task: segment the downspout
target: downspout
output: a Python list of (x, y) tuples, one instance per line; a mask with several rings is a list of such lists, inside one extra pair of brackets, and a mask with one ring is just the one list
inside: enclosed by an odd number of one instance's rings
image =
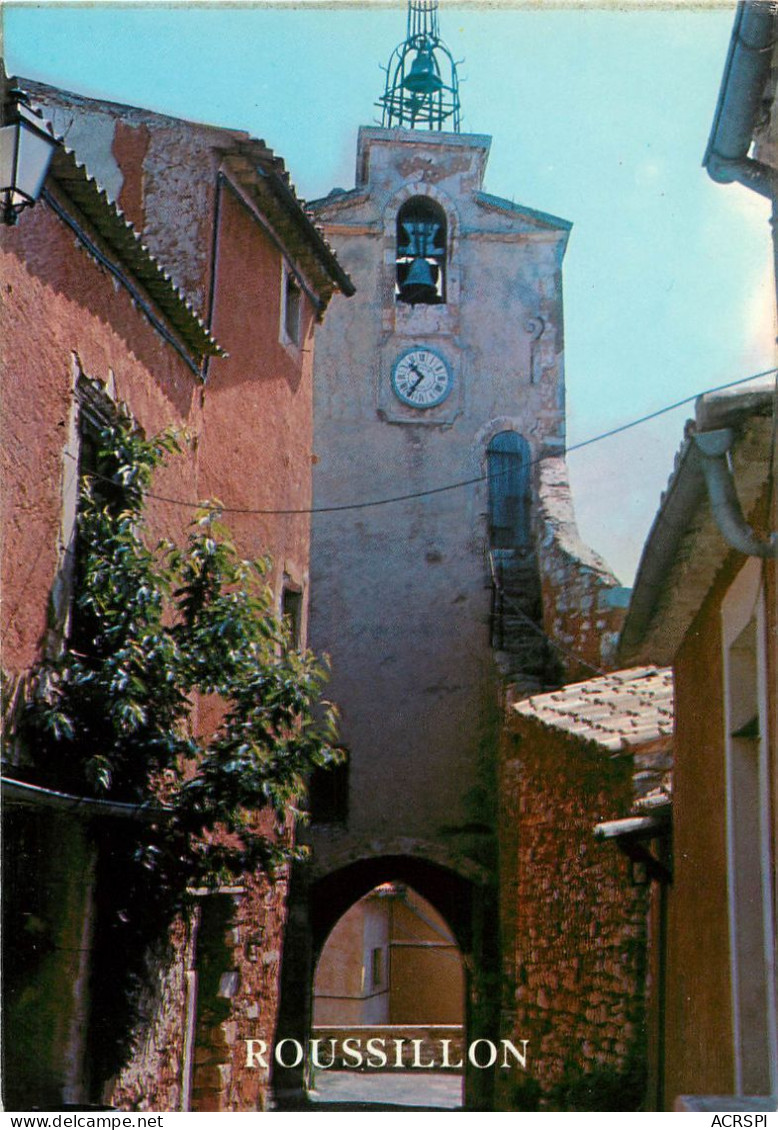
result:
[(738, 182), (769, 199), (773, 197), (771, 169), (748, 155), (760, 105), (769, 76), (774, 42), (775, 4), (740, 0), (737, 11), (712, 128), (703, 163), (712, 179), (720, 184)]
[(778, 558), (778, 533), (772, 533), (766, 541), (757, 536), (744, 518), (735, 487), (727, 456), (734, 440), (734, 431), (730, 427), (695, 434), (692, 438), (699, 453), (714, 519), (725, 540), (731, 547), (748, 556), (764, 558)]

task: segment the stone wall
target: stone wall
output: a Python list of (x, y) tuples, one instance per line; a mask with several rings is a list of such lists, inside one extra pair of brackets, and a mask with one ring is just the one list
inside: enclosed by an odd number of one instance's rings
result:
[(287, 877), (279, 876), (274, 883), (263, 877), (251, 877), (238, 889), (201, 895), (188, 920), (179, 919), (172, 928), (167, 948), (150, 953), (147, 962), (148, 981), (140, 1003), (140, 1017), (128, 1062), (106, 1089), (105, 1100), (120, 1109), (166, 1111), (233, 1111), (264, 1110), (269, 1107), (269, 1070), (246, 1067), (246, 1039), (261, 1039), (271, 1048), (274, 1042), (279, 1000), (279, 973), (286, 916)]
[(581, 541), (577, 531), (566, 463), (560, 457), (547, 457), (537, 463), (535, 534), (541, 578), (544, 631), (558, 646), (555, 650), (564, 670), (564, 683), (587, 678), (595, 671), (613, 669), (618, 636), (626, 613), (630, 590), (622, 587), (601, 558)]
[(274, 1042), (277, 1024), (288, 883), (285, 873), (273, 883), (258, 877), (249, 878), (241, 895), (230, 898), (231, 905), (203, 907), (204, 936), (201, 940), (201, 979), (198, 1003), (192, 1109), (203, 1111), (267, 1110), (270, 1104), (270, 1070), (246, 1068), (246, 1039), (264, 1040), (270, 1048)]
[(188, 985), (194, 958), (195, 922), (179, 918), (172, 926), (166, 943), (150, 951), (146, 960), (146, 982), (141, 993), (139, 1004), (140, 1022), (134, 1034), (132, 1056), (117, 1077), (106, 1085), (103, 1097), (105, 1102), (118, 1109), (142, 1111), (178, 1111), (184, 1109), (182, 1102), (185, 1072), (183, 1053), (187, 1023)]
[(614, 846), (595, 843), (592, 829), (597, 822), (621, 817), (632, 804), (632, 757), (617, 757), (523, 719), (516, 719), (504, 738), (500, 767), (501, 926), (503, 957), (503, 1033), (508, 1039), (528, 1039), (528, 1070), (518, 1084), (498, 1078), (498, 1109), (634, 1111), (642, 1100), (644, 1065), (644, 1016), (645, 888), (632, 885), (627, 861)]

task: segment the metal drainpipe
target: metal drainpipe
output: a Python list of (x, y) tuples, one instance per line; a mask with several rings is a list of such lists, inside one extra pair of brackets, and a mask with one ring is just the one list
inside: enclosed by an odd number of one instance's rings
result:
[(743, 515), (726, 455), (731, 448), (734, 437), (733, 429), (725, 428), (696, 434), (692, 438), (701, 457), (702, 466), (712, 510), (718, 528), (729, 545), (745, 555), (763, 558), (778, 558), (778, 533), (772, 533), (767, 541), (760, 539), (747, 523)]
[(775, 4), (741, 0), (736, 15), (714, 120), (703, 163), (712, 179), (720, 183), (738, 182), (768, 198), (772, 198), (772, 169), (748, 156), (757, 114), (770, 71), (775, 30)]

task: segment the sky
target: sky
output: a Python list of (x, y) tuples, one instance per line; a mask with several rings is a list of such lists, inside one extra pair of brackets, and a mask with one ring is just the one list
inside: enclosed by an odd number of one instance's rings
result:
[[(700, 165), (712, 122), (735, 10), (734, 4), (660, 6), (634, 0), (630, 5), (467, 3), (440, 2), (440, 35), (459, 63), (464, 132), (490, 134), (492, 141), (485, 190), (573, 222), (564, 270), (565, 363), (570, 446), (709, 388), (771, 368), (775, 361), (775, 292), (772, 277), (768, 203), (739, 185), (716, 186)], [(284, 158), (300, 196), (310, 200), (353, 185), (357, 128), (380, 122), (376, 105), (391, 51), (405, 37), (405, 5), (368, 2), (288, 4), (18, 3), (7, 0), (2, 9), (6, 70), (81, 93), (251, 132)], [(693, 404), (568, 456), (580, 534), (629, 585)], [(430, 468), (430, 487), (441, 486)]]

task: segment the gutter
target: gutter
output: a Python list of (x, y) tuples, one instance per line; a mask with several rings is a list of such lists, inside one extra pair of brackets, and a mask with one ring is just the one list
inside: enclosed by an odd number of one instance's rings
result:
[(748, 156), (762, 98), (770, 73), (775, 31), (775, 5), (761, 0), (740, 0), (737, 10), (711, 132), (702, 164), (716, 183), (738, 183), (772, 200), (772, 172), (768, 167)]
[(696, 428), (684, 441), (672, 476), (646, 540), (618, 648), (619, 661), (628, 664), (641, 656), (670, 573), (691, 523), (704, 500), (708, 497), (714, 522), (727, 545), (745, 555), (764, 558), (778, 556), (778, 537), (773, 533), (766, 539), (759, 538), (744, 519), (731, 468), (731, 453), (738, 429), (755, 417), (766, 416), (775, 402), (774, 389), (763, 387), (733, 391), (720, 395), (705, 394), (698, 399), (695, 410)]
[(702, 457), (702, 467), (712, 511), (716, 523), (727, 544), (744, 555), (762, 558), (778, 558), (778, 533), (773, 532), (766, 541), (758, 537), (746, 521), (741, 508), (727, 456), (733, 445), (735, 434), (733, 428), (723, 428), (694, 434), (692, 438)]
[(88, 816), (104, 816), (119, 817), (149, 823), (157, 822), (166, 810), (160, 807), (154, 808), (144, 805), (116, 802), (64, 793), (3, 776), (1, 793), (3, 804), (14, 803), (74, 813), (82, 813)]

